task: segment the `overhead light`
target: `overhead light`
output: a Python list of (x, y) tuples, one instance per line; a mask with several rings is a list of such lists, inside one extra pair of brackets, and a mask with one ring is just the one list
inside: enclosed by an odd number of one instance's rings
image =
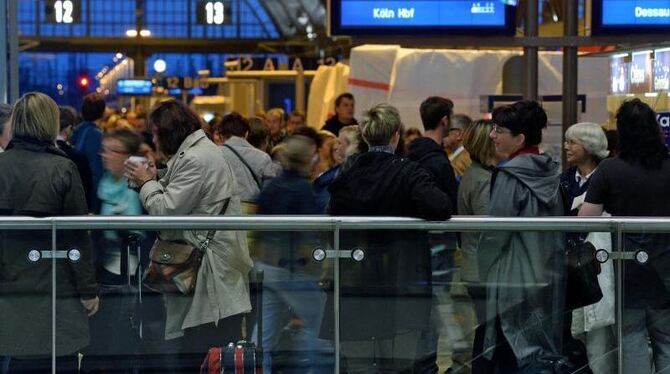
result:
[(627, 53), (618, 53), (620, 54), (616, 54), (612, 55), (612, 58), (621, 58), (628, 57), (629, 54)]
[(637, 55), (650, 54), (654, 51), (650, 50), (643, 50), (645, 51), (641, 51), (633, 52), (632, 54), (633, 56)]
[(116, 53), (115, 56), (117, 59), (121, 59), (123, 58), (123, 54), (119, 52), (120, 53)]
[(298, 23), (304, 26), (305, 25), (309, 22), (309, 18), (307, 14), (304, 12), (302, 12), (297, 18)]
[(142, 29), (140, 32), (140, 36), (145, 37), (150, 37), (151, 35), (151, 31), (147, 29)]
[(129, 37), (136, 37), (138, 34), (137, 30), (133, 29), (129, 29), (126, 31), (126, 35)]
[(559, 20), (559, 18), (557, 14), (555, 12), (552, 16), (552, 18), (554, 22), (558, 22)]
[(153, 68), (154, 66), (154, 70), (158, 73), (162, 73), (166, 71), (167, 65), (165, 60), (161, 59), (157, 59), (154, 63)]

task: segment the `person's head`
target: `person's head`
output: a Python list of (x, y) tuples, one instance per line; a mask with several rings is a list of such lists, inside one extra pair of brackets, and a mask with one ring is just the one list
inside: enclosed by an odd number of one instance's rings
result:
[(246, 138), (250, 131), (249, 121), (240, 114), (236, 112), (225, 115), (212, 129), (213, 140), (216, 144), (223, 145), (230, 137), (235, 136), (243, 138)]
[(619, 158), (630, 163), (638, 163), (648, 169), (653, 169), (660, 168), (664, 159), (668, 158), (668, 151), (662, 139), (661, 130), (656, 118), (656, 113), (647, 104), (636, 98), (623, 103), (616, 114), (617, 129), (619, 134), (620, 148)]
[(285, 125), (285, 113), (283, 109), (279, 108), (273, 108), (268, 111), (265, 116), (266, 121), (271, 137), (277, 136), (284, 129)]
[(70, 137), (73, 131), (74, 127), (77, 123), (77, 116), (74, 108), (67, 106), (59, 106), (60, 122), (60, 135), (67, 141)]
[(185, 139), (193, 133), (201, 129), (201, 121), (199, 116), (183, 103), (175, 100), (168, 100), (163, 102), (156, 104), (149, 115), (148, 122), (153, 134), (153, 141), (157, 148), (157, 151), (167, 157), (174, 156)]
[(4, 149), (8, 144), (11, 138), (10, 134), (11, 132), (10, 122), (11, 118), (12, 106), (7, 104), (0, 103), (0, 148)]
[(60, 130), (60, 119), (58, 105), (49, 97), (41, 93), (33, 92), (24, 95), (14, 104), (11, 119), (11, 130), (12, 138), (19, 137), (24, 137), (46, 142), (55, 143)]
[(92, 93), (85, 96), (81, 108), (81, 113), (83, 121), (88, 121), (92, 122), (96, 121), (100, 119), (104, 116), (106, 106), (105, 101), (103, 96), (97, 93)]
[(323, 139), (319, 132), (313, 128), (309, 127), (302, 127), (304, 128), (297, 129), (294, 134), (295, 135), (303, 136), (311, 139), (314, 144), (315, 148), (315, 153), (317, 149), (322, 148), (323, 144)]
[(142, 143), (142, 138), (130, 129), (120, 129), (103, 134), (101, 156), (104, 168), (117, 178), (123, 177), (124, 167), (124, 162), (131, 156), (139, 154)]
[(584, 123), (578, 123), (569, 127), (565, 134), (565, 141), (564, 148), (566, 152), (566, 159), (569, 165), (583, 165), (587, 163), (593, 163), (596, 165), (609, 155), (607, 139), (603, 130), (597, 123), (582, 122)]
[(339, 159), (343, 160), (350, 156), (361, 152), (361, 143), (365, 144), (362, 138), (360, 128), (358, 125), (353, 125), (351, 126), (346, 126), (341, 129), (340, 130), (338, 138), (339, 142), (339, 146), (337, 150)]
[(267, 151), (267, 149), (269, 138), (269, 131), (265, 124), (263, 119), (259, 117), (253, 117), (248, 120), (250, 130), (247, 136), (247, 140), (250, 144), (256, 148), (265, 152)]
[(288, 134), (293, 134), (296, 129), (306, 126), (306, 117), (304, 113), (299, 111), (293, 111), (289, 116), (287, 123), (287, 130)]
[(354, 115), (355, 103), (354, 96), (350, 93), (343, 93), (338, 96), (335, 101), (335, 112), (339, 120), (344, 123), (349, 123), (353, 119)]
[(409, 128), (404, 132), (403, 136), (404, 144), (406, 148), (409, 148), (411, 142), (420, 137), (422, 137), (422, 134), (420, 130), (416, 128)]
[(489, 135), (493, 128), (493, 121), (482, 119), (473, 122), (465, 131), (463, 137), (463, 145), (466, 151), (469, 153), (472, 160), (484, 166), (494, 166), (499, 162), (499, 157), (497, 157), (494, 145)]
[(450, 119), (453, 113), (453, 102), (446, 98), (436, 96), (432, 96), (423, 101), (420, 106), (420, 115), (422, 122), (425, 131), (434, 131), (436, 130), (441, 132), (440, 139), (446, 135), (446, 131), (449, 127)]
[(494, 125), (490, 135), (499, 154), (507, 158), (514, 153), (524, 148), (540, 145), (542, 138), (542, 131), (547, 125), (547, 117), (546, 113), (539, 103), (534, 101), (520, 101), (516, 103), (495, 108), (492, 114)]
[(364, 118), (361, 127), (362, 137), (369, 146), (383, 146), (390, 145), (395, 149), (397, 148), (403, 126), (401, 120), (398, 110), (394, 107), (385, 103), (381, 103), (374, 106), (364, 114)]
[(327, 163), (327, 167), (331, 167), (344, 161), (339, 156), (338, 152), (339, 144), (338, 138), (332, 133), (326, 130), (322, 130), (318, 132), (321, 139), (321, 145), (318, 150), (319, 158), (323, 161)]
[(314, 144), (312, 139), (298, 135), (294, 135), (287, 139), (281, 152), (280, 157), (281, 163), (285, 170), (290, 170), (298, 172), (302, 176), (308, 177), (311, 171), (313, 160), (313, 152)]
[(455, 150), (462, 145), (464, 133), (467, 128), (472, 123), (472, 119), (468, 116), (464, 114), (454, 114), (450, 119), (449, 126), (447, 132), (443, 141), (444, 146), (449, 150)]

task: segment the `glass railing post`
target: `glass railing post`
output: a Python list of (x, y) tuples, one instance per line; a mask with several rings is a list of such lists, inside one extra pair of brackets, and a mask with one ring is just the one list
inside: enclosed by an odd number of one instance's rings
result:
[[(618, 374), (624, 374), (623, 359), (623, 301), (623, 278), (624, 256), (614, 256), (616, 277), (615, 290), (616, 294), (615, 301), (615, 308), (616, 306), (615, 316), (617, 332), (616, 333), (618, 348)], [(615, 224), (616, 228), (616, 246), (614, 249), (613, 253), (623, 253), (624, 250), (623, 245), (623, 230), (624, 224), (620, 222)]]
[(334, 320), (335, 364), (335, 374), (340, 373), (340, 268), (339, 270), (340, 262), (340, 224), (338, 220), (335, 224), (334, 235), (334, 248), (335, 252), (334, 265), (334, 314), (335, 322)]
[[(52, 309), (51, 313), (52, 323), (52, 347), (51, 364), (52, 374), (56, 374), (56, 341), (57, 337), (56, 331), (57, 323), (56, 325), (57, 301), (57, 290), (56, 286), (57, 282), (56, 276), (57, 262), (56, 264), (57, 256), (53, 255), (51, 260), (52, 262)], [(52, 231), (52, 253), (56, 254), (57, 246), (57, 230), (56, 219), (51, 219)]]

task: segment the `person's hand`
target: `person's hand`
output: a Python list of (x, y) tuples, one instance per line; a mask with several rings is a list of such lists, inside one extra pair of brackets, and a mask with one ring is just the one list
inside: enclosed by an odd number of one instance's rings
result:
[(124, 176), (130, 181), (134, 183), (139, 187), (148, 181), (155, 179), (156, 175), (156, 168), (155, 163), (151, 162), (144, 164), (134, 162), (130, 160), (126, 160), (124, 164)]
[(86, 300), (84, 299), (79, 299), (86, 310), (89, 317), (90, 317), (97, 313), (99, 308), (99, 298), (96, 296), (95, 298)]

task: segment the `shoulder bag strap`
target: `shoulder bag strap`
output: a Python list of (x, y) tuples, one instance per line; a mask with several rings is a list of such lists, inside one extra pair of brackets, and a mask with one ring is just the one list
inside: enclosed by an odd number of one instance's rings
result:
[(253, 171), (249, 164), (248, 164), (234, 148), (226, 144), (222, 145), (227, 148), (236, 155), (239, 160), (244, 164), (251, 174), (259, 188), (259, 191), (262, 187), (262, 184), (255, 173)]
[[(214, 236), (215, 236), (217, 230), (209, 230), (205, 240), (199, 249), (203, 252), (205, 252)], [(230, 198), (225, 198), (223, 206), (220, 215), (225, 215), (226, 212), (230, 201)]]

